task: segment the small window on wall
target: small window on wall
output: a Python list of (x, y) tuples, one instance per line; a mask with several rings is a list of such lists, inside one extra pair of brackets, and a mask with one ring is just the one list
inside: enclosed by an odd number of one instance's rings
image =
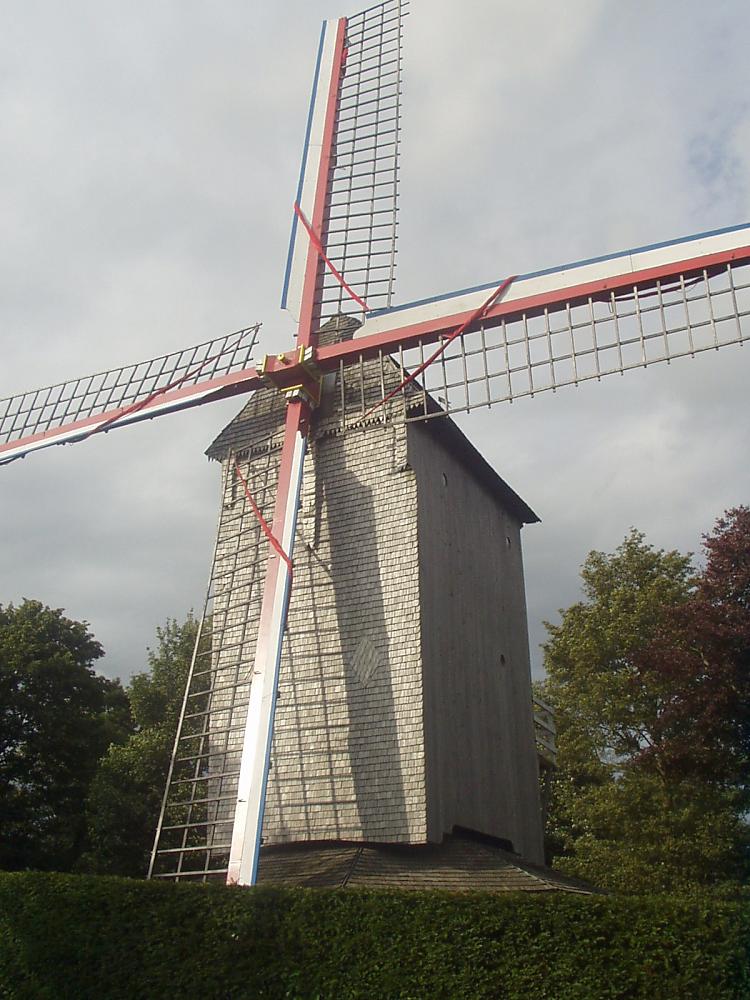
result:
[(448, 483), (448, 479), (446, 473), (442, 472), (442, 483), (443, 487), (447, 487)]
[(499, 658), (501, 667), (506, 665), (506, 659), (505, 655), (501, 653)]
[(510, 536), (506, 536), (506, 547), (509, 548), (511, 547), (511, 540)]

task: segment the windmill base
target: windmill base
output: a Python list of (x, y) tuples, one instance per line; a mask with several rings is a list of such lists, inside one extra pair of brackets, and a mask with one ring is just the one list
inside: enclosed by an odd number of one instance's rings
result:
[(503, 848), (496, 839), (457, 829), (440, 844), (400, 845), (368, 842), (334, 841), (272, 845), (261, 849), (259, 884), (269, 885), (330, 888), (381, 888), (415, 890), (514, 892), (564, 892), (591, 894), (602, 891), (582, 881), (564, 876), (549, 868), (531, 863)]

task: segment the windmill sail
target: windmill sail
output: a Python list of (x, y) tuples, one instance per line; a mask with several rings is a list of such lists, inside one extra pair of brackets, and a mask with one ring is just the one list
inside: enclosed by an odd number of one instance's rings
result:
[[(207, 878), (227, 875), (251, 685), (253, 655), (255, 651), (263, 590), (266, 543), (257, 517), (244, 495), (239, 474), (243, 476), (260, 511), (269, 520), (272, 514), (278, 476), (278, 442), (267, 441), (235, 464), (227, 463), (211, 577), (184, 698), (159, 826), (158, 852), (153, 855), (149, 875), (155, 878)], [(284, 414), (277, 406), (265, 414), (271, 418)]]
[[(420, 376), (422, 395), (418, 400), (410, 383), (406, 404), (395, 409), (411, 420), (422, 420), (533, 395), (540, 392), (738, 344), (750, 339), (750, 226), (746, 225), (514, 278), (505, 295), (483, 317), (452, 342)], [(318, 362), (323, 371), (336, 359), (345, 389), (342, 425), (360, 422), (371, 404), (358, 389), (361, 376), (358, 361), (378, 356), (382, 365), (393, 364), (388, 355), (396, 357), (405, 372), (418, 370), (430, 356), (435, 343), (450, 336), (486, 300), (491, 284), (385, 311), (367, 319), (354, 340), (335, 351), (322, 347)]]
[(50, 445), (81, 440), (96, 432), (197, 405), (208, 400), (246, 391), (260, 383), (252, 357), (259, 328), (259, 324), (198, 345), (149, 360), (86, 376), (16, 395), (0, 400), (0, 465)]
[[(330, 142), (330, 165), (321, 174), (321, 155), (326, 146), (327, 83), (336, 51), (336, 22), (325, 22), (322, 31), (296, 203), (319, 239), (321, 249), (350, 289), (320, 259), (315, 296), (315, 316), (318, 321), (339, 313), (360, 313), (363, 307), (352, 296), (351, 291), (370, 308), (390, 306), (395, 279), (398, 202), (402, 43), (403, 22), (409, 0), (390, 0), (346, 19), (340, 77), (337, 82), (334, 132)], [(311, 241), (299, 214), (294, 215), (281, 305), (299, 319), (305, 270)], [(325, 184), (325, 197), (320, 217), (315, 219), (315, 199), (319, 183)]]

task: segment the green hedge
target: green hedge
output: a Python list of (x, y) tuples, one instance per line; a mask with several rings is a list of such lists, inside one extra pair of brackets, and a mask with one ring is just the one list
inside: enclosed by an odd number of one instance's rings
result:
[(513, 998), (554, 1000), (641, 997), (653, 1000), (750, 998), (750, 913), (741, 903), (703, 899), (689, 902), (663, 897), (644, 898), (420, 893), (265, 889), (249, 890), (145, 882), (99, 877), (20, 873), (0, 875), (0, 996), (12, 998), (97, 998), (324, 998), (328, 1000), (410, 998)]

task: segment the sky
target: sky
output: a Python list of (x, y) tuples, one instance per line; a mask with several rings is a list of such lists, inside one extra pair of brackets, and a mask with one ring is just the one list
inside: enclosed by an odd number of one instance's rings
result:
[[(67, 0), (0, 0), (0, 397), (164, 353), (261, 321), (262, 351), (272, 353), (290, 345), (294, 323), (278, 307), (320, 22), (352, 12), (325, 0), (267, 3), (184, 0)], [(405, 39), (398, 303), (546, 267), (750, 221), (750, 110), (746, 42), (750, 34), (750, 6), (743, 0), (659, 0), (543, 2), (412, 0)], [(538, 674), (545, 622), (580, 598), (579, 567), (592, 548), (611, 552), (634, 525), (656, 546), (699, 552), (701, 536), (727, 507), (750, 502), (749, 348), (732, 348), (469, 414), (459, 423), (495, 468), (543, 519), (523, 530), (532, 660)], [(203, 606), (218, 508), (218, 469), (202, 452), (239, 407), (235, 399), (42, 452), (0, 469), (0, 605), (31, 597), (87, 622), (106, 650), (101, 671), (124, 679), (143, 668), (158, 625)]]

